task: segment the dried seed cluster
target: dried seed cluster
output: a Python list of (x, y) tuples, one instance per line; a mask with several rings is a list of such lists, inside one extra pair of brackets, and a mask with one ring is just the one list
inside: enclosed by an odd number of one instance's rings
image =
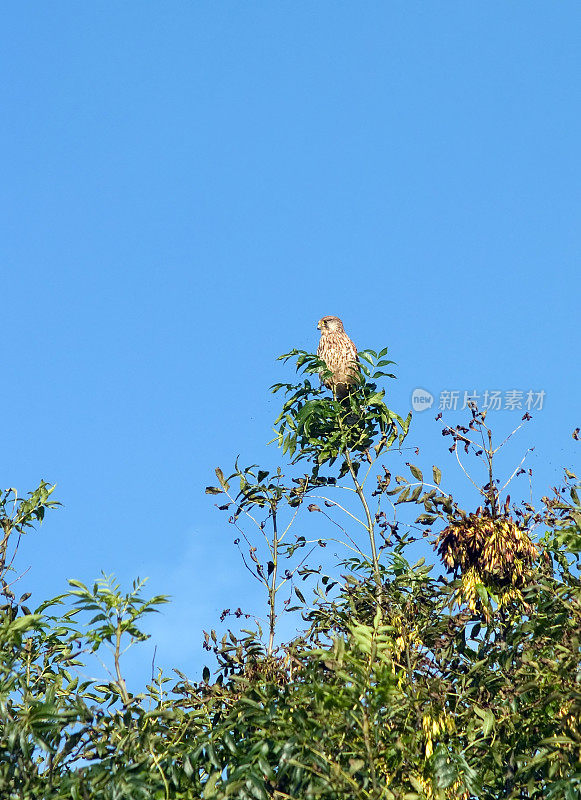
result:
[(482, 600), (487, 607), (485, 588), (497, 594), (500, 604), (521, 598), (520, 590), (531, 577), (532, 567), (538, 556), (538, 551), (532, 542), (526, 530), (521, 529), (511, 516), (492, 517), (488, 509), (478, 509), (478, 511), (451, 523), (439, 534), (436, 544), (439, 554), (447, 568), (463, 579), (456, 600), (466, 602), (471, 610), (476, 611)]

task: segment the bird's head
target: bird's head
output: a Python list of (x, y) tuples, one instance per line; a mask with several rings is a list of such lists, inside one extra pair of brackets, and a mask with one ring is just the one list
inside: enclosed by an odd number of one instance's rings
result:
[(342, 321), (338, 317), (334, 316), (325, 316), (318, 321), (317, 327), (321, 332), (325, 331), (330, 332), (338, 332), (344, 330)]

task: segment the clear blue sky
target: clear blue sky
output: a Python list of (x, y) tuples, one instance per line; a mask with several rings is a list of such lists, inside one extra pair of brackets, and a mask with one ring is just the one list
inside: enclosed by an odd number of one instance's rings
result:
[[(580, 422), (579, 333), (581, 7), (578, 2), (413, 2), (108, 2), (8, 3), (3, 10), (1, 42), (1, 221), (3, 386), (1, 484), (27, 491), (42, 478), (55, 483), (63, 507), (23, 543), (20, 562), (36, 601), (64, 590), (68, 576), (90, 581), (105, 569), (127, 583), (135, 576), (150, 576), (150, 591), (173, 594), (173, 602), (153, 624), (160, 662), (194, 671), (202, 661), (199, 631), (213, 626), (222, 607), (252, 606), (256, 597), (232, 545), (232, 532), (204, 492), (217, 464), (227, 470), (233, 461), (277, 463), (277, 452), (266, 446), (278, 404), (267, 387), (289, 375), (275, 357), (293, 347), (315, 350), (319, 317), (337, 313), (360, 348), (389, 346), (400, 379), (390, 387), (392, 408), (407, 414), (412, 389), (443, 390), (545, 391), (544, 407), (514, 446), (510, 459), (517, 462), (531, 443), (539, 495), (578, 457), (570, 433)], [(455, 469), (431, 412), (417, 413), (409, 440), (421, 450), (415, 462)], [(501, 409), (492, 418), (503, 433), (520, 415)]]

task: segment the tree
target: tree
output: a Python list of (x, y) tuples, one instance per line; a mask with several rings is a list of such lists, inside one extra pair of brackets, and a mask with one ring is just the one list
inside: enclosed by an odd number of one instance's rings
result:
[[(143, 580), (124, 593), (111, 576), (103, 576), (91, 587), (72, 580), (68, 592), (29, 611), (26, 594), (16, 601), (13, 580), (18, 539), (55, 504), (45, 482), (24, 501), (12, 489), (0, 496), (0, 519), (4, 533), (0, 563), (4, 602), (0, 612), (0, 791), (6, 798), (268, 798), (398, 800), (465, 798), (575, 798), (581, 795), (581, 586), (578, 567), (581, 550), (581, 506), (574, 472), (535, 509), (529, 501), (510, 502), (509, 485), (524, 469), (521, 461), (505, 486), (496, 481), (496, 447), (485, 413), (472, 406), (466, 424), (442, 427), (460, 467), (474, 486), (477, 508), (463, 509), (435, 465), (428, 480), (420, 467), (410, 463), (394, 474), (411, 423), (387, 407), (385, 390), (377, 387), (391, 362), (386, 350), (361, 352), (360, 383), (341, 401), (310, 381), (325, 366), (314, 356), (296, 350), (280, 359), (296, 361), (299, 379), (272, 388), (286, 393), (274, 440), (287, 462), (285, 467), (235, 466), (230, 475), (217, 468), (218, 485), (207, 489), (234, 528), (244, 566), (264, 588), (267, 631), (239, 609), (235, 614), (248, 629), (205, 633), (204, 646), (217, 660), (195, 683), (179, 672), (172, 680), (160, 670), (143, 690), (133, 694), (123, 678), (123, 651), (145, 639), (140, 620), (166, 600), (165, 596), (143, 599)], [(107, 670), (103, 682), (81, 680), (79, 670), (91, 653), (103, 654)], [(312, 565), (331, 540), (342, 543), (345, 555), (339, 564)], [(294, 615), (297, 634), (282, 644), (276, 627), (282, 613)], [(484, 465), (484, 481), (479, 484), (468, 458)], [(425, 562), (435, 548), (441, 561), (437, 569)]]

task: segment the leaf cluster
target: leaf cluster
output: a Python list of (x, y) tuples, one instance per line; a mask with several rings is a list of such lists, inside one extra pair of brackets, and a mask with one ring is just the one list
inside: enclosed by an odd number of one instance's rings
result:
[[(280, 383), (271, 387), (274, 393), (284, 391), (286, 398), (281, 412), (275, 421), (276, 442), (282, 449), (283, 455), (288, 453), (293, 464), (304, 459), (311, 461), (316, 469), (325, 464), (331, 465), (348, 450), (353, 455), (356, 466), (373, 445), (376, 455), (389, 449), (396, 440), (401, 443), (408, 432), (411, 414), (405, 420), (386, 406), (384, 389), (378, 389), (376, 381), (383, 377), (395, 378), (394, 374), (385, 372), (381, 369), (395, 362), (386, 359), (387, 347), (377, 353), (372, 350), (359, 351), (358, 356), (359, 375), (357, 383), (344, 400), (337, 400), (310, 379), (314, 374), (324, 379), (328, 371), (324, 362), (315, 355), (295, 349), (279, 358), (284, 361), (295, 359), (297, 371), (306, 377), (296, 383)], [(347, 465), (344, 460), (338, 477), (347, 474)]]

